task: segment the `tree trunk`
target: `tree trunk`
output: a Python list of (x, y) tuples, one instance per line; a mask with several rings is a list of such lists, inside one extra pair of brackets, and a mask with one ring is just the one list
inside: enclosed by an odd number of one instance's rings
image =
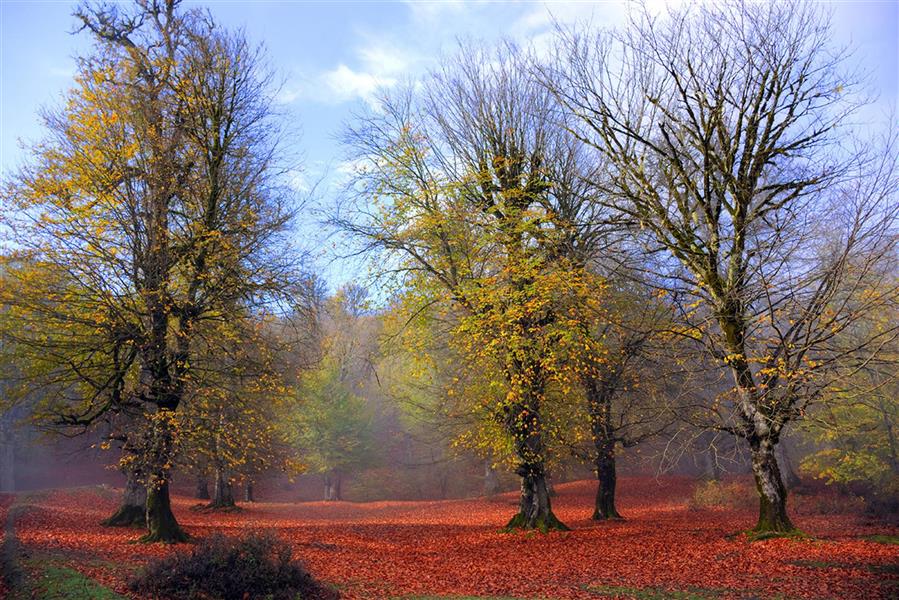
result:
[(188, 536), (180, 527), (171, 509), (168, 478), (164, 478), (160, 483), (150, 486), (147, 492), (146, 517), (148, 533), (141, 538), (141, 542), (152, 542), (175, 543), (188, 541)]
[(716, 482), (720, 480), (720, 469), (717, 462), (717, 458), (713, 456), (713, 451), (709, 449), (702, 451), (702, 455), (704, 464), (704, 471), (703, 475), (705, 479)]
[(617, 478), (615, 452), (615, 444), (613, 440), (611, 443), (607, 442), (603, 446), (597, 445), (596, 469), (598, 485), (595, 501), (595, 509), (591, 519), (598, 520), (623, 519), (616, 509), (615, 500)]
[(127, 527), (134, 526), (147, 527), (147, 492), (146, 485), (140, 481), (136, 474), (128, 472), (124, 491), (122, 504), (113, 515), (103, 521), (102, 524), (108, 526)]
[(751, 426), (747, 440), (750, 446), (751, 465), (759, 497), (759, 519), (753, 531), (759, 534), (776, 534), (796, 531), (787, 513), (786, 506), (787, 493), (777, 461), (776, 448), (783, 425), (775, 425), (773, 418), (760, 410), (764, 403), (759, 396), (749, 364), (745, 357), (745, 324), (739, 316), (739, 309), (726, 306), (725, 315), (730, 314), (720, 324), (725, 334), (732, 357), (729, 362), (740, 399), (742, 416)]
[(342, 500), (341, 492), (342, 476), (341, 472), (337, 470), (332, 470), (325, 473), (324, 478), (324, 483), (325, 501), (338, 501)]
[(793, 468), (792, 464), (783, 441), (777, 445), (776, 453), (779, 467), (784, 477), (784, 482), (787, 489), (793, 489), (801, 484), (801, 480)]
[(498, 493), (500, 488), (499, 480), (495, 469), (490, 458), (485, 461), (484, 486), (484, 496), (491, 497)]
[(336, 501), (342, 501), (342, 472), (334, 470), (332, 478), (332, 491), (331, 500)]
[(536, 529), (545, 533), (551, 530), (569, 530), (552, 512), (550, 499), (545, 472), (542, 464), (534, 463), (520, 466), (516, 471), (521, 478), (521, 493), (518, 513), (510, 520), (506, 527), (507, 531), (519, 529)]
[(769, 438), (761, 438), (755, 437), (750, 439), (752, 469), (755, 479), (760, 501), (759, 520), (753, 531), (761, 533), (780, 533), (796, 531), (788, 515), (786, 508), (787, 491), (782, 478), (777, 462), (775, 450), (775, 443)]
[(445, 468), (440, 473), (439, 477), (440, 493), (440, 499), (446, 499), (448, 495), (449, 474)]
[(615, 505), (617, 478), (615, 455), (616, 438), (612, 418), (612, 399), (620, 380), (621, 370), (617, 367), (604, 378), (596, 376), (588, 376), (585, 383), (594, 449), (594, 461), (598, 483), (592, 520), (621, 519)]
[(195, 497), (202, 500), (209, 500), (210, 496), (208, 482), (208, 478), (204, 475), (200, 475), (197, 477)]
[(0, 415), (0, 492), (14, 492), (16, 488), (15, 485), (15, 462), (14, 458), (15, 452), (15, 437), (11, 414)]
[(211, 508), (231, 508), (235, 507), (235, 503), (232, 484), (223, 468), (217, 467), (215, 470), (215, 481), (214, 485), (213, 498), (208, 506)]
[(254, 495), (254, 488), (252, 480), (246, 480), (244, 487), (244, 502), (255, 502)]
[(545, 532), (552, 530), (569, 530), (552, 512), (545, 467), (545, 451), (542, 435), (538, 403), (532, 399), (530, 403), (514, 404), (509, 407), (509, 420), (505, 423), (513, 436), (515, 451), (520, 462), (516, 472), (521, 478), (519, 512), (507, 523), (506, 530), (525, 529), (535, 529)]
[(880, 412), (887, 436), (888, 446), (887, 444), (890, 467), (895, 477), (899, 477), (899, 454), (897, 454), (897, 444), (893, 421), (890, 415), (890, 411), (885, 401), (882, 397), (879, 402)]

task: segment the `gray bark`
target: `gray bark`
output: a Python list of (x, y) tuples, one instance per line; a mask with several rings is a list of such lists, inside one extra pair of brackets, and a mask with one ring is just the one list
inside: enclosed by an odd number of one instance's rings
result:
[(13, 492), (16, 490), (15, 481), (15, 432), (10, 415), (4, 415), (0, 417), (0, 492)]
[(235, 506), (235, 502), (233, 494), (233, 487), (231, 482), (223, 468), (217, 467), (215, 471), (215, 478), (213, 498), (210, 506), (217, 508), (231, 507)]
[(496, 471), (490, 459), (486, 459), (485, 462), (484, 485), (484, 496), (491, 497), (499, 493), (500, 485)]

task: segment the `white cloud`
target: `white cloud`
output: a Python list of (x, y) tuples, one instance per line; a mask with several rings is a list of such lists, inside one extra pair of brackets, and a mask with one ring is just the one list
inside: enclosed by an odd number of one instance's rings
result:
[[(309, 76), (303, 84), (288, 87), (279, 95), (279, 102), (288, 103), (303, 99), (333, 105), (361, 100), (374, 106), (379, 91), (396, 85), (399, 81), (411, 79), (437, 60), (443, 52), (453, 53), (456, 39), (467, 35), (489, 42), (504, 34), (524, 45), (532, 46), (537, 53), (547, 53), (552, 43), (554, 25), (588, 21), (598, 25), (613, 25), (625, 21), (627, 9), (625, 2), (575, 2), (509, 3), (421, 0), (406, 0), (405, 5), (409, 11), (409, 23), (400, 36), (397, 31), (357, 31), (359, 45), (333, 67)], [(665, 0), (647, 0), (651, 4), (665, 3)], [(498, 19), (503, 19), (503, 25), (498, 27)]]
[(385, 39), (369, 36), (365, 44), (354, 50), (351, 60), (342, 61), (335, 67), (304, 78), (303, 83), (291, 83), (283, 88), (276, 99), (280, 104), (289, 104), (298, 100), (308, 100), (332, 105), (361, 100), (371, 105), (375, 104), (379, 90), (393, 86), (422, 60), (413, 53), (405, 50)]
[(303, 171), (296, 169), (292, 169), (287, 175), (287, 183), (290, 188), (297, 192), (304, 194), (308, 193), (312, 190), (312, 186), (306, 173)]
[(473, 6), (473, 3), (460, 0), (405, 0), (404, 4), (410, 11), (413, 21), (418, 25), (430, 26), (435, 25), (446, 24), (447, 19), (455, 19), (469, 11), (469, 8)]
[(325, 88), (324, 100), (338, 103), (361, 99), (370, 103), (374, 102), (377, 91), (383, 87), (388, 87), (397, 83), (394, 78), (381, 76), (365, 71), (356, 71), (341, 63), (338, 67), (321, 75), (321, 81)]
[(277, 104), (281, 104), (285, 105), (291, 103), (304, 96), (302, 87), (288, 87), (284, 86), (277, 94), (274, 99)]
[(396, 47), (381, 40), (372, 40), (369, 44), (359, 49), (357, 54), (365, 70), (381, 76), (395, 76), (404, 73), (417, 61), (412, 54)]
[(352, 159), (348, 160), (340, 161), (336, 166), (334, 170), (337, 175), (344, 178), (348, 178), (360, 172), (365, 170), (368, 164), (368, 161), (363, 159)]
[(581, 23), (588, 23), (595, 26), (614, 26), (624, 23), (626, 19), (628, 8), (624, 2), (603, 2), (599, 3), (587, 2), (549, 2), (532, 5), (531, 9), (513, 22), (510, 28), (510, 33), (514, 36), (521, 38), (540, 36), (551, 33), (554, 29), (556, 24), (563, 25), (569, 25)]

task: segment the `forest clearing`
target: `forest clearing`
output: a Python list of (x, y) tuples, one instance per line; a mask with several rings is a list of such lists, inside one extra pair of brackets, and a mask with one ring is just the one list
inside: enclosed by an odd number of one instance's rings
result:
[[(752, 508), (689, 508), (689, 499), (695, 482), (685, 477), (626, 477), (622, 479), (621, 506), (628, 519), (598, 523), (590, 520), (593, 482), (579, 481), (559, 485), (554, 508), (573, 531), (550, 534), (500, 533), (498, 527), (516, 503), (515, 494), (465, 500), (353, 503), (256, 503), (225, 515), (192, 511), (195, 499), (175, 496), (172, 501), (180, 522), (192, 536), (271, 529), (286, 540), (318, 579), (339, 589), (343, 598), (456, 598), (587, 599), (616, 598), (705, 600), (734, 598), (787, 599), (811, 598), (860, 599), (892, 598), (899, 592), (899, 548), (896, 531), (832, 503), (838, 498), (829, 489), (795, 497), (793, 512), (809, 539), (773, 539), (750, 542), (738, 530), (752, 521)], [(19, 498), (15, 529), (28, 580), (39, 590), (41, 572), (52, 567), (68, 567), (128, 598), (127, 579), (148, 559), (180, 550), (176, 547), (135, 545), (137, 530), (102, 527), (98, 522), (116, 506), (117, 493), (104, 487), (28, 493)], [(11, 497), (4, 495), (1, 510), (8, 511)]]
[(899, 598), (899, 0), (844, 3), (809, 0), (652, 0), (577, 2), (299, 1), (95, 0), (27, 2), (0, 1), (0, 410), (0, 595), (16, 600), (335, 600), (796, 599), (859, 600)]

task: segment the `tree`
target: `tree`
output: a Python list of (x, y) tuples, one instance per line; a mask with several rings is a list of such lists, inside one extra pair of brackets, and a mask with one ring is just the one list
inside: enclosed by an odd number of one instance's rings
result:
[(853, 79), (841, 69), (842, 54), (829, 52), (829, 23), (818, 8), (808, 3), (747, 4), (729, 3), (723, 6), (691, 6), (657, 19), (645, 11), (635, 16), (628, 30), (611, 36), (571, 31), (563, 33), (558, 68), (544, 71), (544, 81), (579, 122), (575, 133), (594, 147), (607, 166), (597, 183), (603, 193), (597, 198), (632, 224), (635, 235), (668, 254), (665, 276), (673, 296), (680, 299), (686, 337), (695, 339), (717, 366), (730, 372), (734, 390), (705, 409), (714, 427), (744, 438), (749, 445), (760, 502), (757, 532), (785, 532), (794, 529), (786, 510), (786, 493), (774, 452), (785, 424), (800, 417), (831, 383), (875, 355), (882, 343), (896, 335), (896, 326), (878, 330), (850, 347), (841, 345), (838, 334), (870, 318), (897, 293), (895, 286), (884, 282), (884, 262), (894, 259), (896, 211), (895, 146), (878, 156), (849, 152), (847, 118), (856, 105)]
[[(209, 336), (217, 323), (243, 319), (281, 300), (298, 278), (298, 260), (284, 237), (294, 213), (279, 182), (277, 154), (280, 130), (273, 120), (271, 82), (260, 55), (241, 35), (224, 32), (199, 10), (181, 11), (177, 0), (140, 0), (132, 7), (83, 5), (76, 14), (97, 43), (92, 54), (80, 60), (74, 88), (66, 95), (66, 108), (43, 115), (49, 138), (32, 149), (32, 162), (15, 175), (3, 194), (4, 205), (17, 209), (9, 223), (17, 234), (9, 273), (13, 284), (1, 292), (21, 326), (14, 338), (54, 395), (47, 402), (59, 425), (85, 428), (115, 413), (130, 409), (143, 414), (149, 429), (138, 432), (142, 444), (139, 459), (146, 467), (148, 532), (143, 540), (174, 542), (185, 538), (171, 510), (168, 487), (176, 441), (179, 406), (203, 383), (204, 374), (195, 361), (201, 348), (208, 357), (222, 341)], [(41, 277), (20, 265), (39, 268)]]
[[(595, 467), (598, 483), (593, 520), (620, 519), (615, 500), (617, 484), (616, 454), (622, 449), (632, 447), (665, 431), (672, 423), (677, 400), (687, 387), (681, 368), (669, 359), (678, 344), (667, 332), (671, 323), (671, 309), (651, 287), (638, 279), (619, 277), (608, 278), (602, 309), (589, 328), (601, 353), (594, 356), (589, 368), (583, 370), (580, 377), (584, 393), (592, 443), (591, 461)], [(658, 348), (662, 343), (669, 346), (664, 352)], [(675, 381), (683, 388), (675, 391)]]
[(496, 408), (502, 404), (502, 386), (490, 383), (498, 377), (490, 372), (490, 365), (469, 363), (470, 357), (453, 343), (453, 331), (459, 324), (449, 315), (443, 314), (438, 303), (423, 309), (416, 294), (394, 299), (384, 315), (385, 329), (378, 368), (378, 380), (398, 410), (405, 441), (403, 452), (404, 463), (427, 467), (435, 472), (443, 489), (453, 470), (464, 466), (469, 453), (473, 453), (482, 461), (484, 472), (483, 490), (488, 497), (498, 493), (500, 484), (496, 471), (499, 466), (515, 468), (514, 451), (508, 437), (503, 434), (503, 414)]
[[(831, 483), (860, 486), (873, 507), (880, 506), (896, 512), (899, 489), (899, 383), (895, 366), (899, 357), (899, 346), (894, 342), (882, 348), (874, 359), (868, 362), (842, 385), (827, 392), (835, 397), (811, 411), (800, 431), (818, 447), (804, 458), (801, 465), (802, 470)], [(879, 329), (888, 328), (899, 316), (899, 305), (885, 310), (873, 325)]]
[(584, 271), (566, 259), (562, 249), (569, 229), (556, 209), (575, 192), (577, 143), (552, 124), (553, 99), (529, 74), (519, 49), (505, 45), (492, 53), (469, 46), (423, 81), (419, 89), (385, 99), (380, 110), (348, 131), (347, 141), (360, 165), (354, 189), (357, 202), (351, 215), (338, 215), (333, 221), (345, 231), (362, 239), (369, 249), (386, 252), (388, 266), (379, 270), (405, 273), (404, 285), (417, 290), (424, 304), (446, 300), (458, 325), (453, 336), (471, 362), (484, 365), (497, 376), (495, 386), (504, 388), (495, 408), (515, 449), (521, 485), (519, 512), (509, 523), (508, 528), (565, 529), (551, 510), (546, 478), (547, 443), (543, 411), (547, 387), (570, 376), (572, 352), (560, 351), (591, 344), (579, 324), (561, 316), (583, 301), (588, 289)]
[(325, 480), (324, 500), (342, 500), (342, 482), (345, 475), (371, 462), (375, 447), (371, 429), (372, 415), (365, 399), (355, 394), (348, 386), (348, 382), (342, 378), (340, 363), (329, 357), (318, 370), (307, 375), (302, 382), (299, 391), (302, 407), (297, 415), (297, 444), (303, 451), (304, 459), (315, 472), (323, 473)]
[[(14, 492), (16, 488), (15, 452), (16, 444), (16, 420), (21, 417), (17, 413), (15, 402), (10, 402), (10, 382), (15, 378), (15, 370), (14, 350), (0, 335), (0, 492)], [(7, 311), (3, 310), (0, 314), (0, 331), (10, 326)], [(5, 284), (5, 275), (0, 269), (0, 286)]]
[[(308, 367), (297, 361), (286, 361), (287, 356), (297, 350), (292, 343), (295, 334), (284, 318), (246, 319), (232, 323), (220, 323), (215, 338), (232, 340), (228, 347), (222, 344), (212, 356), (199, 355), (195, 360), (204, 362), (197, 367), (208, 371), (203, 387), (194, 391), (190, 402), (182, 412), (180, 425), (182, 441), (178, 459), (184, 467), (195, 472), (205, 481), (211, 470), (213, 477), (213, 493), (208, 509), (226, 509), (236, 507), (232, 484), (239, 478), (243, 479), (245, 495), (253, 479), (271, 469), (293, 474), (299, 470), (299, 463), (290, 444), (290, 418), (296, 407), (296, 399), (291, 392), (298, 374)], [(292, 320), (307, 320), (316, 317), (314, 312), (305, 316), (293, 315)]]
[(325, 476), (325, 500), (341, 500), (343, 478), (351, 472), (372, 464), (376, 458), (373, 423), (374, 415), (372, 406), (358, 392), (373, 373), (379, 322), (368, 310), (367, 289), (355, 284), (343, 285), (327, 302), (319, 315), (321, 361), (316, 368), (301, 377), (296, 386), (299, 403), (292, 425), (294, 429), (294, 445), (301, 449), (304, 461), (315, 471)]

